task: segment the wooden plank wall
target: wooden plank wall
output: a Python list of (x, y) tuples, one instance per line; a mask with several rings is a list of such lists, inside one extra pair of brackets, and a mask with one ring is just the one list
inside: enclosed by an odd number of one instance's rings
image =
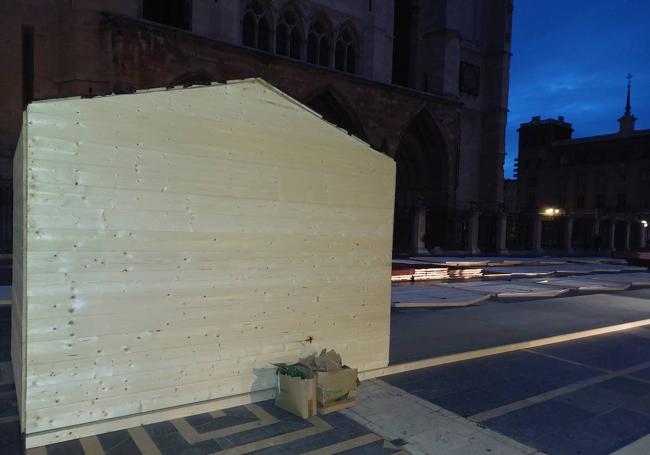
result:
[(271, 362), (290, 361), (324, 347), (337, 349), (348, 364), (368, 371), (388, 364), (390, 301), (390, 274), (395, 166), (392, 160), (330, 124), (259, 80), (220, 85), (98, 98), (35, 103), (28, 108), (28, 189), (26, 433), (36, 433), (271, 388), (276, 383)]
[(11, 358), (17, 397), (17, 402), (21, 426), (21, 430), (25, 431), (25, 369), (26, 331), (25, 326), (26, 322), (24, 298), (25, 292), (25, 250), (24, 246), (25, 230), (25, 218), (26, 190), (24, 157), (27, 151), (24, 145), (24, 140), (26, 136), (26, 125), (23, 129), (19, 138), (13, 162), (13, 231), (12, 280), (11, 335)]

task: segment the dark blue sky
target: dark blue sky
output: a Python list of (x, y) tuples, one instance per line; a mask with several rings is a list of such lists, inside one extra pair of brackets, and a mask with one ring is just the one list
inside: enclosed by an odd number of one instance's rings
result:
[(617, 118), (623, 114), (626, 94), (626, 76), (630, 71), (634, 76), (632, 83), (632, 112), (637, 118), (636, 129), (650, 128), (650, 0), (515, 0), (512, 40), (512, 52), (506, 149), (505, 177), (512, 178), (514, 159), (517, 155), (517, 128), (536, 114), (544, 118), (562, 116), (573, 125), (575, 138), (618, 131)]

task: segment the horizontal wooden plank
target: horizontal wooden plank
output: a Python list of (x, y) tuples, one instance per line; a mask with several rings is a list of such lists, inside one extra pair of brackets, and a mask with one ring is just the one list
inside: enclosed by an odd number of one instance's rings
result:
[(38, 184), (30, 189), (30, 203), (35, 209), (39, 206), (67, 208), (67, 209), (84, 208), (104, 210), (118, 208), (124, 211), (143, 210), (185, 212), (189, 209), (210, 215), (233, 216), (253, 216), (305, 221), (306, 216), (310, 221), (315, 217), (320, 220), (335, 217), (341, 224), (359, 222), (375, 222), (381, 224), (386, 222), (386, 214), (392, 211), (392, 207), (378, 208), (357, 207), (346, 205), (346, 201), (341, 201), (335, 205), (283, 201), (267, 199), (263, 200), (239, 198), (235, 204), (231, 199), (208, 194), (197, 194), (98, 188), (86, 186), (80, 187), (69, 182), (62, 184)]
[(352, 267), (364, 267), (369, 264), (387, 266), (388, 261), (384, 256), (373, 254), (356, 255), (352, 252), (337, 252), (335, 256), (306, 251), (296, 252), (266, 252), (262, 251), (241, 253), (236, 255), (228, 255), (216, 252), (203, 251), (195, 252), (160, 252), (152, 251), (142, 252), (138, 251), (129, 253), (108, 251), (100, 252), (67, 251), (65, 252), (30, 252), (30, 272), (34, 274), (82, 272), (120, 272), (126, 269), (130, 271), (147, 270), (151, 271), (204, 270), (215, 270), (227, 268), (251, 268), (255, 269), (285, 267), (289, 269), (296, 267), (326, 267), (342, 263)]
[[(130, 351), (102, 352), (87, 358), (70, 357), (65, 360), (29, 365), (27, 380), (30, 385), (36, 387), (53, 386), (78, 381), (97, 381), (117, 375), (127, 375), (144, 371), (153, 372), (162, 369), (208, 362), (221, 363), (237, 360), (245, 361), (256, 356), (261, 356), (269, 362), (277, 358), (283, 358), (287, 361), (293, 361), (297, 358), (319, 351), (319, 344), (316, 338), (311, 342), (304, 340), (288, 341), (274, 336), (264, 339), (240, 341), (214, 342), (173, 348), (165, 347), (155, 347), (150, 351), (134, 352)], [(388, 343), (383, 332), (376, 330), (358, 337), (347, 333), (338, 337), (336, 343), (326, 346), (330, 348), (335, 346), (338, 351), (345, 353), (346, 362), (360, 367), (369, 361), (368, 357), (364, 358), (364, 350), (371, 348), (381, 353), (388, 349)]]
[[(280, 311), (272, 311), (271, 302), (247, 308), (244, 301), (236, 312), (214, 311), (206, 308), (197, 310), (183, 309), (163, 312), (157, 311), (85, 316), (71, 315), (65, 318), (55, 318), (31, 319), (27, 332), (30, 342), (64, 340), (107, 335), (140, 333), (144, 331), (188, 329), (188, 333), (194, 334), (194, 329), (210, 330), (224, 340), (245, 336), (252, 339), (286, 331), (296, 330), (305, 331), (314, 326), (335, 327), (363, 326), (385, 318), (385, 310), (378, 311), (378, 305), (356, 312), (345, 311), (333, 312), (330, 308), (323, 306), (312, 314), (288, 310)], [(253, 317), (256, 310), (259, 317)]]
[(164, 347), (168, 348), (211, 343), (218, 341), (228, 342), (239, 339), (256, 340), (261, 343), (267, 340), (294, 342), (311, 338), (319, 340), (339, 336), (343, 333), (349, 333), (356, 337), (361, 337), (381, 326), (389, 314), (385, 313), (375, 319), (350, 316), (350, 320), (340, 319), (335, 324), (322, 321), (327, 318), (319, 316), (309, 318), (303, 317), (295, 317), (290, 320), (283, 319), (233, 323), (224, 327), (206, 324), (198, 327), (164, 328), (147, 329), (146, 327), (139, 330), (98, 336), (72, 336), (62, 339), (57, 335), (48, 336), (44, 329), (29, 332), (29, 342), (27, 346), (27, 361), (28, 365), (68, 359), (72, 357), (79, 358), (91, 357), (103, 353), (140, 352)]
[[(142, 300), (134, 299), (111, 308), (109, 299), (107, 304), (97, 304), (97, 300), (92, 298), (85, 302), (64, 303), (56, 304), (56, 312), (52, 310), (53, 304), (30, 304), (29, 309), (30, 318), (34, 323), (33, 327), (48, 326), (59, 320), (62, 326), (78, 318), (88, 318), (111, 321), (118, 320), (132, 314), (135, 318), (144, 317), (148, 312), (153, 317), (166, 321), (180, 315), (194, 317), (226, 318), (233, 321), (256, 321), (268, 318), (268, 309), (273, 299), (262, 298), (241, 303), (238, 298), (231, 300), (204, 299), (191, 302), (177, 302), (167, 298), (164, 305), (155, 300)], [(379, 294), (373, 297), (365, 295), (359, 298), (353, 295), (343, 296), (317, 296), (307, 301), (301, 297), (283, 299), (283, 306), (273, 306), (273, 313), (285, 317), (305, 317), (316, 316), (324, 312), (335, 314), (342, 313), (355, 314), (385, 308), (385, 297)], [(139, 303), (143, 304), (135, 310), (133, 306)]]
[(380, 368), (387, 364), (390, 308), (390, 261), (395, 163), (261, 83), (253, 82), (234, 87), (208, 87), (202, 90), (155, 92), (139, 95), (39, 103), (28, 108), (29, 155), (21, 169), (26, 173), (26, 270), (25, 307), (27, 315), (24, 374), (26, 433), (58, 434), (56, 430), (267, 389), (275, 384), (273, 361), (291, 361), (325, 347), (334, 348), (360, 370)]
[(249, 251), (274, 252), (285, 254), (299, 243), (304, 251), (328, 253), (334, 254), (338, 252), (354, 252), (359, 255), (381, 251), (387, 240), (383, 235), (375, 238), (348, 238), (342, 235), (325, 234), (304, 236), (295, 236), (267, 234), (252, 236), (244, 236), (234, 233), (216, 235), (209, 232), (184, 232), (181, 242), (176, 232), (136, 230), (112, 230), (106, 231), (63, 229), (40, 229), (27, 231), (27, 240), (29, 244), (29, 251), (43, 252), (88, 251), (113, 251), (130, 252), (147, 251), (170, 252), (228, 252), (232, 254)]

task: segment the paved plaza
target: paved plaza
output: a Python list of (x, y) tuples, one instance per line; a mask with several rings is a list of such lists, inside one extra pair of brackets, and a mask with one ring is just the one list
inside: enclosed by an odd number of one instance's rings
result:
[[(577, 270), (558, 258), (545, 265), (511, 264), (507, 277), (394, 284), (389, 368), (366, 375), (375, 378), (362, 381), (357, 405), (352, 409), (304, 420), (280, 410), (268, 401), (106, 433), (28, 450), (28, 455), (179, 454), (193, 455), (219, 453), (308, 454), (486, 454), (642, 454), (650, 453), (650, 292), (648, 271), (630, 270), (619, 264), (584, 264), (592, 270), (576, 275), (546, 269)], [(0, 454), (18, 454), (20, 441), (15, 394), (10, 368), (9, 343), (10, 325), (9, 286), (0, 289), (0, 347)], [(525, 276), (535, 267), (546, 267), (543, 276)], [(618, 269), (604, 273), (600, 265)]]
[(650, 454), (650, 328), (642, 327), (621, 332), (508, 353), (405, 373), (384, 378), (389, 384), (534, 449), (553, 455), (587, 454), (592, 455), (613, 453), (630, 454)]

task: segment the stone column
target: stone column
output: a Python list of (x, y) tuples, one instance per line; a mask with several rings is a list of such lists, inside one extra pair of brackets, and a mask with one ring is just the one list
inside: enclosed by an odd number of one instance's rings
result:
[(617, 219), (613, 218), (610, 221), (610, 229), (608, 243), (608, 247), (612, 252), (615, 251), (615, 238), (616, 224), (616, 220)]
[(480, 250), (478, 247), (479, 225), (479, 211), (473, 208), (470, 214), (468, 234), (468, 244), (469, 250), (471, 255), (476, 255), (480, 254)]
[(630, 242), (631, 226), (631, 222), (630, 220), (626, 220), (625, 224), (624, 239), (624, 251), (629, 251), (630, 249)]
[(573, 251), (572, 245), (573, 225), (573, 216), (566, 216), (565, 221), (565, 229), (563, 243), (564, 248), (567, 253), (572, 253)]
[(429, 254), (426, 248), (424, 239), (426, 234), (426, 225), (427, 211), (426, 207), (417, 207), (414, 211), (412, 226), (412, 244), (411, 248), (414, 254), (418, 255), (423, 254)]
[(542, 253), (542, 219), (539, 214), (535, 214), (533, 220), (533, 227), (532, 231), (533, 239), (533, 251), (536, 253)]
[(642, 249), (646, 247), (646, 229), (647, 229), (643, 224), (642, 222), (639, 222), (639, 248)]
[(496, 241), (497, 243), (496, 248), (497, 254), (504, 255), (508, 254), (507, 246), (506, 242), (507, 234), (507, 213), (503, 212), (499, 212), (497, 216), (496, 237)]
[(600, 238), (600, 219), (598, 214), (594, 214), (592, 225), (592, 235), (591, 244), (593, 249), (599, 252), (602, 247), (603, 249), (603, 239)]

